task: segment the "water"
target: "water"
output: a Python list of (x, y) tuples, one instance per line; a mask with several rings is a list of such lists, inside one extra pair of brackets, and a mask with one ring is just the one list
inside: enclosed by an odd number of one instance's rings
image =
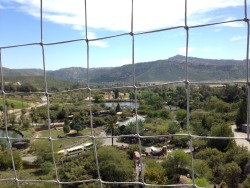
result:
[[(16, 131), (12, 130), (8, 130), (8, 136), (11, 138), (18, 138), (16, 139), (22, 138), (22, 135), (20, 134)], [(5, 129), (0, 129), (0, 137), (6, 137), (6, 134)], [(11, 142), (15, 141), (17, 140), (11, 140)], [(8, 140), (3, 139), (6, 141)], [(2, 140), (1, 138), (0, 141)]]
[(139, 103), (136, 104), (135, 102), (105, 102), (105, 104), (106, 106), (116, 108), (117, 104), (119, 103), (121, 107), (126, 106), (132, 109), (134, 109), (136, 106), (138, 108), (139, 107)]

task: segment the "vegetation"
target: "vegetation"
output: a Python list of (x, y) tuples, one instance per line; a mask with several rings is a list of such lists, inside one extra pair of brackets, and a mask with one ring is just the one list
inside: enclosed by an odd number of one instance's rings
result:
[[(115, 89), (111, 91), (92, 91), (93, 103), (89, 104), (88, 91), (83, 90), (49, 95), (50, 102), (49, 106), (43, 103), (32, 94), (21, 96), (13, 94), (7, 98), (7, 109), (6, 113), (7, 121), (3, 121), (4, 113), (3, 105), (1, 109), (1, 125), (23, 132), (25, 137), (34, 138), (28, 144), (28, 149), (12, 149), (17, 172), (22, 172), (32, 179), (55, 179), (55, 170), (59, 172), (60, 181), (70, 181), (74, 183), (62, 187), (99, 187), (95, 182), (79, 183), (73, 181), (95, 179), (101, 177), (103, 181), (118, 182), (135, 181), (136, 176), (140, 181), (141, 176), (137, 175), (138, 164), (143, 165), (145, 183), (154, 184), (174, 184), (181, 183), (184, 175), (188, 180), (192, 173), (191, 164), (191, 156), (188, 152), (192, 150), (195, 182), (198, 186), (211, 187), (214, 183), (221, 186), (233, 187), (242, 186), (249, 187), (249, 179), (250, 154), (247, 148), (237, 145), (234, 139), (227, 138), (234, 136), (231, 125), (236, 124), (240, 129), (240, 125), (246, 122), (246, 87), (241, 85), (226, 85), (217, 87), (190, 85), (190, 108), (188, 114), (186, 103), (186, 87), (180, 85), (156, 87), (147, 89), (142, 88), (136, 91), (138, 102), (138, 109), (123, 106), (120, 100), (124, 97), (135, 98), (135, 93), (127, 89)], [(95, 139), (97, 151), (99, 170), (97, 170), (94, 148), (85, 148), (83, 152), (71, 157), (65, 156), (66, 149), (92, 141), (92, 136), (97, 137), (104, 134), (112, 136), (112, 142), (106, 146), (102, 146), (102, 138)], [(10, 156), (10, 149), (3, 141), (1, 145), (0, 158), (0, 178), (4, 178), (9, 170), (14, 169)], [(155, 156), (149, 152), (151, 146), (160, 147), (166, 146), (172, 151), (163, 156)], [(194, 148), (190, 147), (189, 131), (193, 135), (213, 137), (214, 139), (192, 138)], [(140, 150), (137, 143), (141, 143), (143, 156), (142, 160), (138, 160), (134, 152)], [(105, 106), (105, 100), (109, 100), (107, 96), (118, 102), (111, 107)], [(28, 162), (21, 159), (26, 156), (38, 156), (34, 162)], [(132, 187), (129, 185), (120, 185), (116, 183), (105, 184), (105, 187)], [(29, 91), (37, 91), (41, 89), (28, 85), (21, 87)], [(10, 84), (7, 88), (15, 93), (19, 87)], [(113, 146), (114, 140), (121, 143), (119, 148)], [(36, 165), (32, 171), (25, 168), (30, 165)], [(137, 122), (133, 120), (136, 111), (142, 118), (137, 116)], [(53, 163), (54, 158), (58, 169), (55, 169)], [(215, 137), (222, 137), (226, 139), (216, 139)], [(41, 187), (48, 184), (42, 182)], [(122, 136), (117, 139), (113, 136)], [(157, 134), (162, 136), (156, 138)], [(188, 122), (187, 114), (190, 118)], [(31, 182), (30, 186), (35, 186)], [(17, 87), (13, 90), (12, 86)]]

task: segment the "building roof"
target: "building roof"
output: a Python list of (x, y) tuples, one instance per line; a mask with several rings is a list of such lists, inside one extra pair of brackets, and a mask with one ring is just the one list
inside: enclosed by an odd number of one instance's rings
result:
[[(135, 123), (136, 121), (136, 116), (132, 117), (125, 121), (121, 122), (118, 123), (118, 127), (125, 126), (127, 126), (131, 123)], [(145, 121), (145, 118), (139, 115), (137, 115), (137, 118), (138, 122), (140, 121), (144, 122), (142, 121)]]

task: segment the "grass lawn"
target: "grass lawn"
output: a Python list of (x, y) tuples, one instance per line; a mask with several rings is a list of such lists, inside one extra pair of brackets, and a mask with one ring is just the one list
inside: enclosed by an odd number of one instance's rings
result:
[[(53, 179), (54, 171), (52, 170), (49, 174), (45, 175), (39, 174), (39, 170), (41, 169), (23, 169), (21, 170), (17, 170), (17, 176), (19, 180), (38, 180), (36, 179), (45, 180), (51, 180)], [(38, 183), (32, 182), (20, 182), (20, 187), (30, 188), (37, 187), (46, 187), (55, 188), (59, 186), (54, 183), (50, 183), (36, 182)], [(14, 174), (13, 170), (7, 170), (5, 171), (0, 171), (0, 179), (10, 178), (14, 178)], [(17, 185), (13, 179), (13, 181), (9, 180), (7, 181), (1, 181), (1, 185), (0, 187), (9, 188), (17, 187)]]
[[(14, 109), (19, 109), (23, 108), (24, 107), (22, 106), (27, 107), (27, 104), (25, 103), (23, 104), (21, 100), (20, 98), (20, 100), (7, 98), (8, 99), (6, 99), (9, 105), (9, 110), (11, 110), (11, 103), (15, 104), (14, 105)], [(3, 106), (3, 98), (0, 98), (0, 106)]]
[[(67, 138), (58, 138), (58, 134), (59, 135), (62, 137), (66, 136), (65, 135), (62, 128), (58, 128), (60, 129), (51, 129), (50, 132), (52, 138), (57, 140), (53, 140), (53, 144), (54, 152), (57, 152), (63, 149), (66, 149), (72, 147), (91, 141), (91, 138), (80, 138), (72, 137), (68, 136)], [(48, 139), (37, 139), (33, 142), (36, 142), (35, 145), (40, 145), (39, 143), (41, 143), (41, 145), (45, 144), (50, 148)], [(95, 136), (99, 135), (104, 129), (103, 127), (98, 127), (93, 129)], [(84, 130), (80, 131), (80, 134), (83, 135), (91, 135), (91, 129), (89, 128), (85, 128)], [(41, 137), (48, 137), (48, 130), (46, 130), (38, 132), (40, 138)]]

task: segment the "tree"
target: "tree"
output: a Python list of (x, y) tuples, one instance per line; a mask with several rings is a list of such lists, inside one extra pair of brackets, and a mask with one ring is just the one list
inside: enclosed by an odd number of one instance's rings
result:
[(177, 183), (177, 181), (175, 180), (179, 179), (180, 175), (182, 174), (184, 169), (188, 167), (190, 163), (190, 157), (188, 153), (187, 155), (184, 151), (180, 150), (175, 150), (168, 154), (167, 157), (163, 160), (162, 165), (165, 169), (168, 177), (170, 179), (174, 182)]
[[(12, 169), (13, 167), (12, 160), (10, 154), (10, 150), (8, 149), (2, 152), (0, 150), (0, 159), (1, 157), (0, 164), (0, 169), (3, 170)], [(13, 150), (13, 156), (15, 163), (15, 168), (18, 169), (22, 169), (23, 165), (23, 162), (21, 158), (20, 154), (17, 150)]]
[(32, 107), (29, 114), (32, 122), (32, 126), (34, 122), (37, 123), (38, 119), (38, 114), (35, 108), (33, 107)]
[[(109, 147), (101, 147), (98, 151), (98, 156), (100, 171), (101, 176), (104, 181), (112, 181), (116, 182), (129, 181), (133, 181), (134, 176), (133, 173), (133, 169), (134, 169), (132, 161), (128, 159), (126, 153), (113, 147), (107, 146)], [(117, 185), (113, 185), (110, 187), (117, 187)]]
[(211, 168), (210, 168), (205, 160), (196, 160), (198, 159), (194, 160), (194, 166), (195, 176), (200, 178), (204, 178), (203, 177), (209, 180), (212, 178), (212, 172)]
[(70, 125), (71, 129), (73, 129), (77, 131), (77, 134), (86, 127), (82, 118), (77, 118), (73, 119), (72, 123)]
[(237, 129), (239, 129), (241, 124), (245, 124), (247, 120), (247, 102), (246, 97), (244, 97), (241, 103), (236, 116), (236, 120), (235, 123), (237, 127)]
[(118, 99), (119, 97), (119, 90), (118, 89), (114, 89), (113, 91), (114, 95), (114, 99)]
[(138, 99), (142, 100), (146, 103), (145, 104), (150, 106), (152, 110), (158, 110), (163, 108), (163, 101), (162, 97), (160, 97), (158, 93), (154, 93), (153, 91), (147, 90), (143, 90), (138, 97)]
[(104, 99), (102, 95), (95, 95), (94, 98), (94, 103), (103, 103), (104, 101)]
[(69, 125), (64, 125), (63, 128), (63, 132), (66, 134), (70, 132), (70, 128)]
[(182, 148), (187, 148), (188, 146), (188, 142), (189, 140), (187, 136), (174, 136), (170, 142), (171, 145), (172, 143), (175, 147)]
[(53, 124), (54, 126), (54, 123), (57, 117), (57, 112), (53, 110), (51, 110), (50, 113), (50, 117), (51, 121)]
[(151, 184), (166, 184), (168, 183), (168, 179), (165, 175), (165, 169), (160, 165), (162, 164), (155, 162), (157, 161), (150, 159), (152, 160), (148, 160), (145, 166), (146, 166), (144, 174), (145, 182)]
[(53, 166), (51, 162), (45, 161), (47, 162), (42, 163), (41, 166), (41, 170), (42, 174), (46, 175), (47, 174), (53, 169)]
[[(210, 132), (210, 136), (217, 137), (232, 137), (234, 136), (231, 129), (228, 125), (224, 124), (220, 124), (212, 127)], [(208, 147), (215, 148), (216, 148), (221, 151), (225, 151), (229, 149), (229, 148), (233, 146), (234, 141), (231, 139), (219, 139), (221, 140), (215, 139), (209, 139), (208, 142)]]
[(30, 123), (28, 119), (25, 119), (23, 122), (23, 127), (24, 129), (28, 129), (30, 125)]
[(239, 165), (241, 167), (242, 171), (243, 171), (249, 161), (250, 157), (250, 152), (249, 152), (247, 147), (241, 146), (237, 146), (237, 145), (233, 147), (228, 150), (225, 154), (225, 158), (227, 163), (233, 162), (233, 161)]
[(243, 182), (244, 187), (246, 188), (250, 188), (250, 173), (245, 180)]
[(115, 134), (114, 129), (115, 131), (116, 126), (117, 118), (116, 116), (107, 116), (106, 118), (106, 122), (107, 122), (105, 130), (106, 134), (111, 134), (112, 136), (112, 147), (113, 145), (113, 137)]
[(79, 119), (77, 120), (73, 122), (72, 121), (72, 126), (75, 131), (76, 129), (76, 131), (78, 135), (79, 131), (83, 130), (83, 129), (85, 126), (82, 120)]
[(119, 103), (118, 103), (116, 107), (116, 112), (121, 112), (122, 110)]
[(66, 118), (67, 114), (66, 109), (63, 107), (57, 114), (57, 119), (62, 120), (64, 120)]
[(195, 181), (196, 186), (203, 187), (211, 187), (209, 182), (208, 182), (206, 178), (196, 178)]
[(180, 125), (179, 127), (178, 122), (171, 122), (168, 128), (168, 132), (171, 134), (174, 134), (180, 131)]
[(241, 170), (241, 168), (234, 162), (230, 162), (232, 163), (228, 163), (225, 165), (224, 172), (224, 179), (228, 186), (234, 188), (232, 187), (237, 187), (238, 184), (240, 180)]
[(176, 120), (179, 121), (185, 121), (187, 114), (186, 110), (182, 109), (181, 109), (177, 111), (176, 114)]
[(215, 177), (220, 175), (220, 166), (225, 164), (225, 159), (223, 153), (215, 148), (207, 148), (203, 150), (198, 152), (195, 156), (196, 159), (200, 159), (206, 161), (209, 167), (212, 169), (213, 175)]

